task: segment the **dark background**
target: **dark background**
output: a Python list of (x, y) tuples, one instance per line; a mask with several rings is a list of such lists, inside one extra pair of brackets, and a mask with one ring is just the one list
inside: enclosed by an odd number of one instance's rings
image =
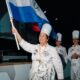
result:
[[(59, 0), (61, 1), (55, 0), (56, 1), (52, 0), (37, 0), (37, 2), (41, 5), (43, 6), (41, 6), (44, 12), (46, 10), (47, 11), (46, 15), (48, 18), (53, 27), (55, 32), (61, 32), (63, 35), (63, 45), (67, 47), (67, 49), (70, 45), (71, 47), (72, 41), (71, 42), (72, 37), (72, 31), (76, 29), (76, 30), (80, 30), (80, 5), (78, 1), (72, 1), (68, 0), (64, 1)], [(58, 18), (58, 20), (55, 19)]]
[[(46, 9), (46, 13), (45, 14), (47, 17), (55, 32), (58, 33), (56, 32), (61, 32), (63, 36), (62, 41), (62, 45), (66, 47), (68, 49), (72, 44), (72, 32), (74, 29), (79, 30), (80, 30), (80, 5), (78, 1), (61, 1), (61, 0), (59, 1), (55, 0), (57, 1), (51, 0), (36, 0), (38, 4), (44, 12)], [(5, 15), (6, 13), (7, 15), (6, 21), (9, 21), (6, 23), (8, 23), (5, 27), (5, 28), (4, 30), (2, 26), (0, 26), (1, 31), (0, 29), (0, 50), (5, 50), (3, 51), (8, 50), (17, 51), (19, 52), (17, 49), (15, 42), (14, 37), (11, 33), (11, 29), (10, 25), (9, 18), (7, 11), (6, 4), (5, 5), (5, 0), (0, 0), (0, 22), (1, 20)], [(39, 33), (37, 32), (35, 32), (33, 31), (30, 24), (28, 24), (26, 25), (31, 27), (27, 27), (27, 29), (24, 24), (18, 24), (20, 25), (16, 24), (19, 26), (18, 29), (23, 38), (29, 42), (37, 44), (35, 43), (38, 43), (38, 37)], [(51, 45), (55, 46), (55, 40), (51, 38), (50, 37), (50, 41), (49, 41)], [(23, 51), (22, 48), (20, 51)], [(9, 28), (9, 29), (7, 28), (8, 26)], [(5, 25), (5, 22), (4, 23)], [(22, 27), (23, 26), (25, 27)]]

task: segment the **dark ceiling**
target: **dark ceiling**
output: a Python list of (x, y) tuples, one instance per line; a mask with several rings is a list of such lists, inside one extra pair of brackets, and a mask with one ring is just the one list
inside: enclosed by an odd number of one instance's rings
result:
[[(80, 25), (80, 13), (79, 9), (80, 11), (80, 6), (79, 2), (75, 1), (76, 2), (72, 1), (71, 2), (67, 0), (68, 1), (63, 1), (59, 0), (61, 1), (46, 0), (36, 0), (40, 6), (41, 8), (42, 6), (43, 11), (46, 10), (47, 11), (46, 15), (50, 21), (53, 26), (56, 24), (54, 23), (59, 24), (55, 27), (61, 27), (59, 28), (65, 27), (65, 30), (67, 28), (68, 30), (68, 26), (70, 28), (71, 26), (71, 29), (80, 29), (78, 28)], [(58, 20), (55, 19), (57, 16)]]

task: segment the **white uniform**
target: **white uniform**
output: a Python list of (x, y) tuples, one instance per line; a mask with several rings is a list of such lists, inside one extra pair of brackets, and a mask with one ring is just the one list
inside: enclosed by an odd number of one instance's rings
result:
[(67, 64), (68, 59), (67, 54), (66, 48), (62, 46), (58, 47), (56, 47), (56, 49), (60, 56), (61, 54), (63, 58), (66, 64)]
[(80, 55), (80, 45), (74, 46), (76, 47), (72, 46), (70, 49), (69, 47), (68, 55), (69, 59), (71, 62), (71, 80), (80, 80), (80, 58), (75, 59), (71, 59), (71, 56), (75, 53)]
[[(67, 57), (67, 53), (66, 48), (60, 45), (61, 46), (56, 46), (56, 49), (61, 58), (63, 65), (66, 63), (67, 63), (68, 58)], [(57, 39), (56, 40), (61, 42), (58, 44), (61, 44), (62, 38), (62, 34), (61, 33), (57, 33), (57, 37), (56, 35)]]
[(55, 75), (55, 70), (56, 70), (58, 78), (59, 79), (64, 79), (63, 72), (63, 68), (60, 57), (59, 56), (57, 53), (56, 49), (53, 47), (47, 44), (46, 48), (44, 50), (42, 47), (42, 51), (39, 52), (39, 49), (40, 45), (38, 44), (39, 45), (34, 45), (27, 42), (23, 40), (20, 42), (20, 45), (24, 50), (29, 52), (32, 53), (32, 67), (30, 71), (30, 80), (56, 80), (54, 79)]

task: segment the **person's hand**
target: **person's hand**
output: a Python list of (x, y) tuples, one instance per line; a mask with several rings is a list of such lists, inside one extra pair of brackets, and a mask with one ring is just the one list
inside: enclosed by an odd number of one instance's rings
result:
[(79, 57), (77, 53), (75, 53), (70, 57), (73, 59), (77, 59)]
[(14, 27), (12, 27), (12, 33), (15, 34), (19, 34), (16, 28)]
[(10, 18), (10, 22), (13, 23), (13, 18)]
[(12, 27), (12, 33), (16, 35), (17, 40), (20, 42), (22, 39), (22, 38), (15, 27)]
[(13, 18), (10, 19), (10, 20), (12, 27), (12, 33), (15, 34), (16, 33), (17, 35), (18, 32), (13, 23)]

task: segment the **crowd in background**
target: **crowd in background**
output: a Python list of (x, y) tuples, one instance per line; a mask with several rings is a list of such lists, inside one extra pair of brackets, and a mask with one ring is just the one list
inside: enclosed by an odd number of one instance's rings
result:
[[(66, 67), (68, 72), (70, 70), (70, 78), (71, 80), (80, 80), (80, 45), (79, 45), (79, 31), (78, 30), (75, 30), (72, 32), (72, 43), (73, 43), (72, 46), (68, 49), (68, 51), (66, 50), (66, 47), (62, 46), (62, 34), (61, 33), (57, 33), (57, 38), (56, 38), (56, 42), (55, 43), (56, 44), (56, 49), (60, 57), (63, 65), (64, 74), (67, 73), (67, 72), (65, 72)], [(67, 67), (70, 67), (70, 69), (68, 70), (68, 68)], [(70, 66), (68, 65), (70, 63), (71, 65)], [(67, 39), (68, 39), (68, 36), (67, 36)], [(63, 36), (63, 37), (65, 37)], [(67, 52), (68, 52), (68, 53)]]

